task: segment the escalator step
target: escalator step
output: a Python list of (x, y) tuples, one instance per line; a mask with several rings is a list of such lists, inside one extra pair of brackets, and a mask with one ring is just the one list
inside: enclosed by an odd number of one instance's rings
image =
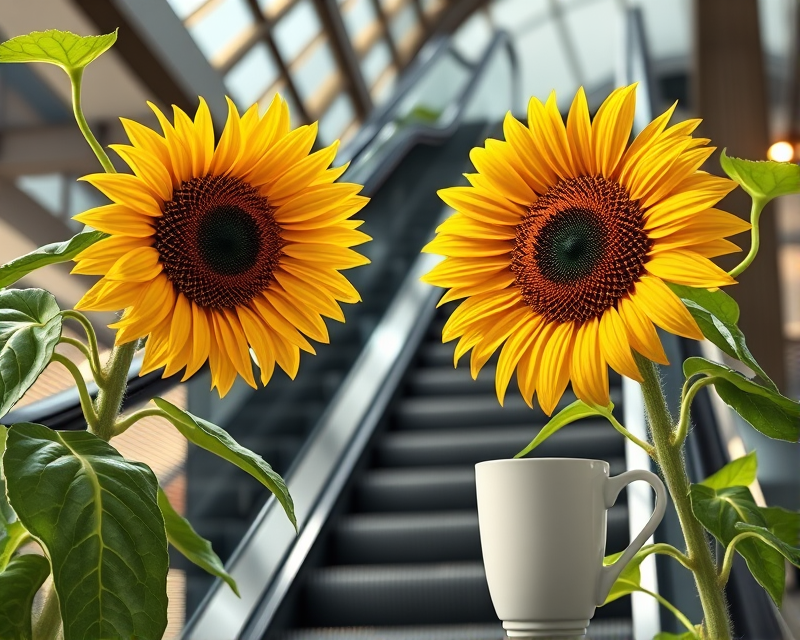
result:
[[(509, 393), (506, 397), (504, 406), (500, 406), (494, 394), (444, 396), (430, 397), (405, 397), (398, 402), (395, 412), (395, 423), (398, 428), (405, 429), (457, 428), (466, 427), (531, 424), (532, 426), (546, 424), (547, 417), (539, 410), (532, 411), (518, 394)], [(576, 400), (572, 392), (566, 392), (560, 401), (557, 411)], [(620, 395), (619, 389), (612, 389), (611, 398), (616, 405)]]
[[(432, 511), (471, 509), (477, 508), (474, 468), (470, 467), (435, 467), (429, 468), (376, 469), (366, 472), (356, 488), (356, 506), (359, 511), (373, 512)], [(617, 475), (625, 470), (625, 461), (621, 457), (608, 460), (611, 464), (611, 475)]]
[[(433, 431), (423, 430), (390, 432), (383, 436), (376, 449), (375, 458), (376, 464), (384, 467), (444, 465), (472, 465), (480, 461), (512, 457), (523, 448), (536, 436), (538, 429), (532, 426), (516, 426), (452, 431)], [(560, 430), (535, 449), (535, 455), (555, 457), (570, 457), (605, 458), (624, 455), (624, 440), (607, 422), (584, 420), (578, 424)]]
[(493, 622), (497, 620), (489, 595), (482, 563), (477, 562), (422, 565), (376, 566), (338, 566), (322, 568), (314, 572), (307, 583), (304, 621), (313, 626), (337, 626), (433, 624)]
[(495, 387), (495, 365), (488, 364), (481, 370), (476, 380), (472, 380), (468, 363), (464, 363), (457, 368), (453, 368), (451, 360), (447, 366), (440, 367), (422, 368), (413, 371), (408, 377), (406, 384), (407, 394), (414, 396), (450, 395), (469, 394), (493, 394)]
[[(356, 627), (309, 629), (303, 629), (270, 635), (269, 640), (440, 640), (508, 640), (500, 623), (490, 624), (418, 626), (412, 627)], [(632, 640), (632, 626), (630, 620), (596, 620), (591, 623), (586, 640)]]
[[(343, 517), (333, 531), (330, 562), (337, 565), (352, 564), (393, 564), (434, 562), (480, 561), (482, 557), (479, 534), (477, 513), (473, 511), (445, 511), (447, 512), (355, 514)], [(620, 504), (608, 510), (606, 550), (611, 553), (621, 550), (627, 545), (629, 537), (627, 506)]]

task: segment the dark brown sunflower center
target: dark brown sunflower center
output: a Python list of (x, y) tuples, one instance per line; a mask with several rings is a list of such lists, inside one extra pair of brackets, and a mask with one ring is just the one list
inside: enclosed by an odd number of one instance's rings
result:
[(526, 304), (549, 320), (561, 322), (574, 321), (582, 322), (600, 315), (627, 293), (642, 274), (650, 244), (643, 227), (642, 213), (638, 201), (631, 200), (622, 185), (599, 176), (583, 176), (560, 182), (535, 202), (516, 229), (515, 247), (512, 253), (511, 268)]
[(270, 285), (284, 245), (272, 208), (258, 190), (238, 178), (223, 176), (210, 176), (186, 181), (174, 192), (173, 199), (164, 205), (164, 214), (156, 223), (155, 246), (161, 257), (165, 273), (177, 289), (198, 305), (210, 308), (236, 307), (247, 303)]

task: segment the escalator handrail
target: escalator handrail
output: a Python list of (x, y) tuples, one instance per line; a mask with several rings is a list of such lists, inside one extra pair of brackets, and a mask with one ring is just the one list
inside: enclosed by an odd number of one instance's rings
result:
[[(225, 640), (229, 639), (252, 640), (260, 638), (300, 570), (306, 556), (328, 520), (339, 494), (350, 477), (387, 404), (393, 395), (434, 311), (438, 290), (422, 283), (420, 279), (438, 260), (430, 254), (419, 254), (397, 294), (301, 451), (286, 477), (296, 503), (300, 536), (295, 536), (273, 497), (268, 500), (227, 564), (227, 568), (239, 584), (242, 598), (238, 599), (218, 581), (185, 627), (182, 637), (186, 640)], [(415, 141), (426, 136), (448, 137), (454, 133), (498, 49), (505, 48), (512, 68), (511, 100), (516, 97), (518, 86), (516, 59), (509, 35), (498, 31), (475, 66), (473, 76), (459, 97), (454, 119), (441, 128), (428, 126), (410, 127), (402, 134)], [(304, 499), (303, 491), (312, 481), (317, 488)], [(254, 581), (258, 594), (255, 600), (246, 592), (254, 585), (246, 581)], [(406, 149), (411, 147), (404, 143), (393, 149)], [(325, 462), (321, 472), (320, 460), (324, 454)], [(303, 510), (309, 515), (302, 520)]]
[[(447, 139), (452, 135), (473, 92), (468, 85), (456, 101), (458, 107), (454, 118), (444, 126), (417, 124), (407, 127), (396, 135), (390, 151), (378, 159), (371, 158), (369, 151), (374, 146), (386, 144), (377, 137), (392, 122), (394, 112), (414, 86), (437, 62), (451, 50), (448, 37), (437, 37), (421, 49), (419, 62), (415, 62), (402, 77), (394, 94), (365, 124), (367, 131), (362, 137), (359, 132), (343, 151), (345, 161), (351, 159), (350, 173), (358, 166), (367, 195), (379, 186), (410, 148), (419, 143)], [(63, 430), (81, 430), (86, 428), (77, 388), (71, 387), (45, 398), (12, 410), (0, 418), (6, 424), (32, 422)], [(132, 363), (128, 378), (128, 389), (121, 405), (123, 410), (144, 402), (178, 385), (179, 377), (162, 378), (160, 370), (139, 377), (143, 356), (137, 356)], [(507, 46), (514, 74), (517, 74), (517, 58), (508, 34), (500, 30), (487, 48), (487, 55), (499, 46)], [(473, 68), (473, 78), (482, 74), (487, 60), (486, 54)], [(92, 398), (97, 396), (98, 386), (90, 380), (86, 385)], [(359, 159), (369, 157), (367, 163)], [(516, 99), (516, 83), (513, 92)]]

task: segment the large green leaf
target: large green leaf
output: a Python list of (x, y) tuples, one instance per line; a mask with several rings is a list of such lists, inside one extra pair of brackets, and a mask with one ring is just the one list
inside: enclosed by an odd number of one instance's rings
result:
[(756, 361), (746, 345), (745, 337), (737, 325), (739, 317), (739, 307), (733, 298), (720, 289), (713, 291), (669, 283), (670, 287), (681, 299), (698, 324), (704, 336), (729, 356), (740, 361), (750, 368), (773, 390), (778, 391), (774, 383)]
[(283, 507), (293, 526), (297, 527), (292, 498), (284, 481), (261, 456), (240, 445), (223, 429), (181, 409), (161, 398), (154, 398), (155, 404), (166, 413), (170, 421), (186, 439), (198, 446), (224, 459), (250, 474), (258, 480), (274, 494)]
[(223, 579), (238, 596), (240, 595), (235, 580), (226, 572), (220, 559), (213, 550), (210, 542), (198, 535), (189, 522), (175, 511), (163, 490), (159, 486), (158, 495), (158, 504), (164, 518), (167, 536), (170, 543), (174, 547), (189, 560), (209, 573)]
[(792, 546), (797, 546), (800, 542), (800, 513), (788, 510), (778, 507), (761, 507), (760, 512), (764, 518), (767, 524), (767, 528), (775, 535), (786, 543)]
[(763, 161), (754, 161), (727, 156), (725, 149), (720, 155), (720, 164), (727, 175), (736, 182), (754, 199), (768, 201), (776, 197), (789, 194), (800, 193), (800, 166), (787, 162)]
[(50, 564), (45, 557), (33, 554), (28, 554), (14, 558), (0, 575), (0, 637), (4, 640), (32, 640), (32, 604), (35, 595), (50, 573)]
[(140, 640), (160, 640), (166, 627), (168, 553), (164, 521), (157, 503), (157, 480), (147, 465), (126, 460), (108, 443), (88, 432), (55, 432), (41, 425), (23, 423), (11, 426), (4, 456), (10, 502), (22, 523), (45, 547), (53, 565), (54, 584), (59, 597), (65, 640), (83, 640), (87, 638), (136, 638)]
[(3, 571), (22, 542), (29, 538), (27, 531), (20, 521), (16, 520), (0, 527), (0, 571)]
[(730, 462), (721, 469), (701, 482), (700, 484), (718, 490), (738, 486), (742, 486), (746, 487), (752, 484), (756, 480), (757, 470), (757, 461), (756, 452), (754, 451), (746, 455)]
[[(726, 547), (738, 533), (737, 523), (745, 523), (767, 528), (767, 522), (755, 502), (749, 489), (740, 486), (717, 489), (699, 484), (693, 484), (690, 489), (690, 496), (693, 513), (705, 528)], [(766, 590), (779, 607), (781, 602), (784, 588), (785, 572), (785, 565), (780, 553), (770, 547), (751, 538), (736, 545), (737, 551), (744, 557), (750, 571), (756, 579)]]
[(60, 338), (62, 321), (59, 308), (54, 297), (48, 292), (41, 289), (0, 290), (0, 417), (6, 414), (31, 386), (46, 367)]
[(543, 427), (532, 441), (522, 450), (513, 457), (520, 458), (526, 455), (559, 430), (571, 423), (581, 419), (593, 416), (604, 416), (610, 413), (613, 409), (613, 403), (609, 406), (606, 413), (601, 409), (589, 405), (578, 399), (563, 409), (550, 419), (548, 423)]
[(48, 244), (39, 248), (32, 252), (17, 258), (5, 264), (0, 267), (0, 288), (4, 288), (16, 282), (28, 274), (42, 267), (71, 260), (81, 252), (101, 239), (106, 238), (107, 234), (97, 231), (92, 231), (78, 234), (69, 240), (64, 242)]
[(18, 36), (0, 44), (0, 63), (43, 62), (57, 65), (69, 72), (83, 68), (111, 47), (117, 39), (117, 32), (98, 36), (79, 36), (70, 32), (52, 29)]
[(769, 437), (796, 443), (800, 437), (800, 403), (790, 399), (750, 380), (741, 374), (729, 368), (702, 358), (693, 357), (684, 361), (684, 372), (687, 378), (700, 373), (719, 378), (714, 384), (719, 396), (756, 429)]

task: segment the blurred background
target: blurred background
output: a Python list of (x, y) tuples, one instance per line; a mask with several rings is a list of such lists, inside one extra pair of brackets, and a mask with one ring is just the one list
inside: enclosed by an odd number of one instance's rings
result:
[[(578, 86), (585, 87), (593, 111), (620, 81), (645, 78), (638, 92), (642, 113), (657, 114), (677, 99), (676, 118), (703, 117), (700, 133), (731, 154), (765, 160), (772, 144), (775, 159), (792, 160), (800, 140), (800, 5), (792, 0), (214, 0), (0, 0), (0, 39), (51, 27), (90, 35), (119, 29), (118, 44), (88, 68), (84, 82), (84, 109), (102, 144), (124, 141), (119, 116), (157, 125), (146, 101), (194, 112), (200, 94), (210, 103), (217, 128), (224, 122), (226, 94), (243, 110), (256, 102), (263, 111), (278, 92), (289, 102), (294, 125), (319, 120), (319, 147), (340, 138), (344, 146), (341, 161), (352, 159), (351, 181), (363, 176), (374, 199), (366, 213), (374, 273), (358, 287), (374, 293), (360, 311), (348, 311), (348, 333), (335, 334), (314, 364), (304, 355), (298, 384), (289, 389), (285, 376), (258, 393), (238, 386), (223, 403), (208, 394), (208, 377), (160, 390), (172, 401), (229, 428), (291, 480), (332, 410), (395, 297), (442, 208), (431, 194), (465, 172), (468, 148), (499, 132), (496, 125), (509, 109), (523, 119), (529, 95), (544, 100), (553, 89), (564, 114)], [(63, 240), (82, 229), (70, 217), (104, 200), (77, 177), (100, 170), (72, 121), (68, 80), (60, 69), (46, 65), (4, 65), (0, 67), (0, 264), (43, 244)], [(150, 462), (176, 507), (211, 541), (224, 560), (241, 556), (269, 507), (266, 495), (248, 478), (229, 476), (163, 424), (145, 422), (115, 442), (124, 454)], [(759, 261), (732, 292), (742, 307), (742, 325), (755, 356), (786, 393), (800, 399), (800, 195), (783, 199), (766, 213)], [(796, 446), (772, 443), (734, 425), (739, 446), (760, 453), (760, 485), (769, 502), (800, 509), (799, 453)], [(170, 638), (179, 637), (188, 619), (212, 605), (211, 582), (176, 558), (170, 576)], [(52, 366), (23, 401), (33, 415), (54, 416), (70, 400), (69, 376)], [(69, 276), (67, 266), (52, 266), (29, 277), (21, 284), (50, 288), (63, 308), (71, 307), (92, 284), (91, 278)], [(258, 629), (256, 607), (294, 543), (286, 542), (247, 604), (231, 604), (232, 627)], [(734, 195), (722, 207), (747, 216), (748, 200)], [(621, 631), (597, 631), (595, 637), (631, 637), (630, 624)], [(197, 622), (186, 637), (223, 638), (203, 629)], [(321, 498), (321, 490), (308, 498), (308, 514)], [(107, 349), (113, 337), (108, 330), (100, 336)], [(716, 153), (706, 170), (718, 173)], [(795, 599), (784, 607), (791, 623)], [(484, 638), (445, 632), (441, 637)], [(630, 55), (631, 32), (639, 53)]]

